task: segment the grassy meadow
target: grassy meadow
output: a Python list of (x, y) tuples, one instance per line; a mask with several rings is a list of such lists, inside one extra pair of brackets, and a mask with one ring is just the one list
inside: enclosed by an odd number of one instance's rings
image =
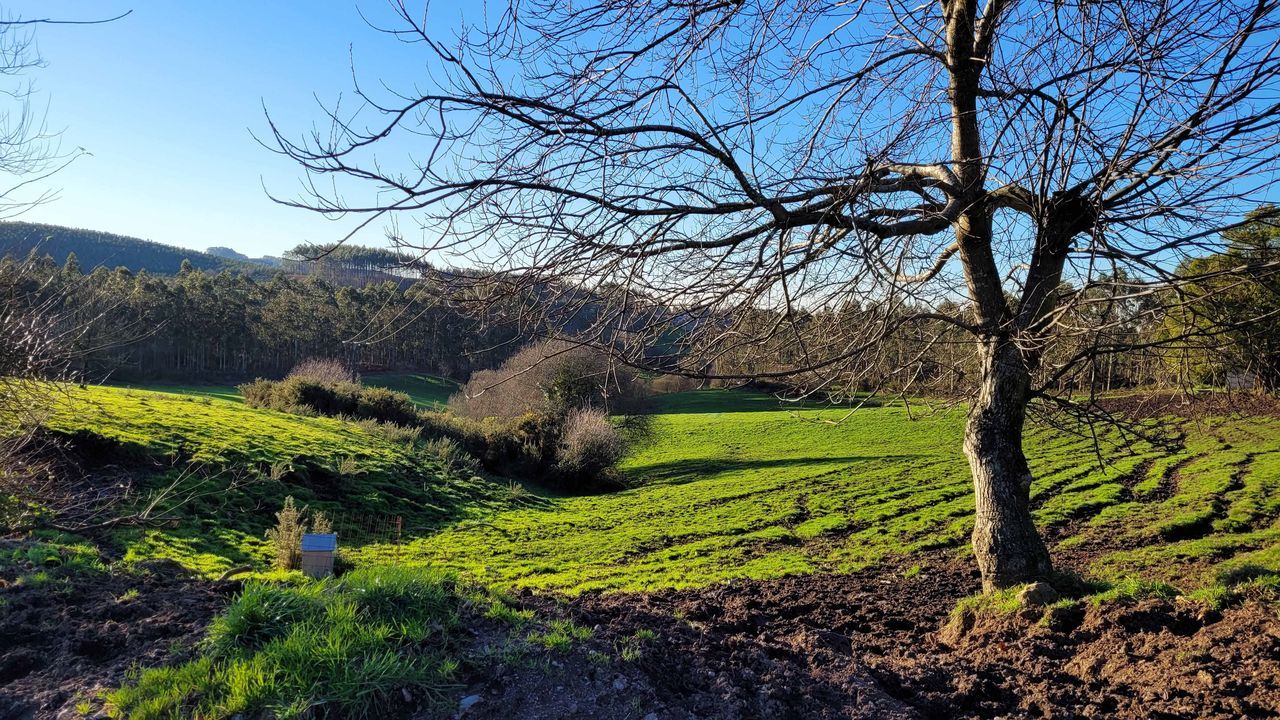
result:
[(338, 520), (349, 519), (364, 527), (369, 519), (400, 517), (411, 532), (422, 532), (506, 505), (507, 486), (449, 468), (418, 443), (409, 442), (379, 425), (249, 408), (242, 403), (199, 394), (102, 387), (68, 390), (46, 423), (49, 430), (77, 439), (92, 454), (112, 463), (123, 462), (141, 468), (145, 478), (138, 501), (161, 496), (160, 514), (166, 506), (176, 507), (176, 524), (163, 528), (121, 531), (115, 536), (131, 561), (167, 556), (209, 577), (243, 564), (265, 565), (270, 552), (262, 536), (287, 495)]
[[(52, 430), (102, 437), (133, 454), (162, 464), (179, 458), (202, 468), (202, 483), (238, 483), (235, 491), (202, 499), (189, 509), (180, 528), (121, 534), (132, 558), (170, 555), (207, 574), (266, 557), (261, 534), (284, 495), (332, 512), (402, 515), (408, 530), (401, 546), (348, 539), (350, 556), (358, 564), (396, 563), (449, 570), (492, 586), (542, 588), (568, 592), (689, 587), (733, 579), (849, 571), (885, 561), (910, 565), (919, 551), (938, 550), (965, 556), (973, 517), (968, 467), (960, 452), (964, 410), (895, 405), (847, 410), (790, 408), (765, 395), (722, 389), (661, 396), (653, 413), (628, 424), (632, 447), (623, 467), (632, 488), (604, 495), (562, 496), (490, 477), (457, 477), (411, 443), (385, 435), (377, 426), (252, 409), (211, 396), (91, 387), (49, 422)], [(1186, 437), (1174, 453), (1104, 429), (1099, 436), (1036, 428), (1029, 437), (1035, 514), (1057, 555), (1087, 554), (1086, 574), (1105, 582), (1137, 577), (1194, 590), (1280, 570), (1280, 421), (1271, 418), (1171, 421), (1165, 427)], [(167, 482), (178, 470), (159, 474)]]
[[(167, 557), (208, 578), (246, 563), (256, 569), (244, 591), (215, 621), (198, 656), (182, 664), (143, 670), (105, 697), (107, 711), (121, 717), (231, 716), (268, 710), (280, 717), (304, 717), (320, 706), (337, 716), (363, 716), (414, 686), (433, 702), (445, 697), (468, 646), (457, 630), (465, 617), (506, 629), (513, 658), (545, 637), (567, 645), (591, 631), (544, 622), (504, 600), (509, 589), (527, 587), (569, 594), (696, 587), (729, 580), (847, 572), (880, 564), (927, 578), (931, 562), (967, 556), (973, 501), (967, 465), (960, 452), (964, 410), (893, 404), (856, 410), (786, 406), (764, 394), (712, 389), (660, 396), (651, 413), (624, 422), (632, 446), (623, 466), (630, 488), (606, 494), (566, 496), (450, 466), (421, 438), (394, 427), (255, 409), (212, 393), (95, 387), (69, 390), (46, 425), (106, 459), (141, 468), (143, 497), (187, 498), (160, 527), (111, 533), (125, 569), (137, 561)], [(1218, 607), (1280, 584), (1280, 420), (1270, 418), (1170, 419), (1161, 427), (1183, 438), (1179, 449), (1158, 448), (1111, 430), (1078, 434), (1040, 427), (1029, 434), (1035, 514), (1059, 562), (1098, 584), (1096, 599), (1185, 592)], [(321, 583), (270, 570), (271, 550), (263, 535), (286, 496), (335, 516), (402, 517), (404, 542), (339, 529), (344, 556), (356, 571)], [(63, 536), (35, 542), (23, 558), (40, 551), (104, 572), (86, 539)], [(44, 570), (16, 582), (50, 582)], [(417, 395), (426, 405), (439, 385)], [(1017, 606), (1007, 593), (994, 602)]]

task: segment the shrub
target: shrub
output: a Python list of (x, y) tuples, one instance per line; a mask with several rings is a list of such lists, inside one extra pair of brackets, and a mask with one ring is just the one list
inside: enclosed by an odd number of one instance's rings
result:
[(584, 489), (614, 482), (613, 472), (626, 453), (626, 443), (602, 411), (583, 409), (572, 412), (565, 421), (556, 457), (555, 474), (560, 483), (570, 489)]
[(332, 384), (319, 382), (305, 377), (294, 376), (277, 383), (272, 394), (272, 406), (276, 409), (288, 411), (298, 407), (307, 407), (323, 415), (355, 415), (361, 386), (346, 381)]
[(429, 441), (426, 445), (426, 451), (439, 459), (448, 470), (469, 476), (473, 475), (479, 470), (480, 464), (479, 460), (472, 455), (458, 442), (450, 437), (441, 437)]
[(269, 408), (303, 415), (313, 413), (328, 416), (340, 416), (406, 425), (416, 424), (417, 412), (412, 399), (406, 394), (381, 388), (367, 387), (349, 381), (329, 382), (302, 375), (292, 375), (284, 380), (276, 382), (260, 379), (240, 386), (239, 389), (247, 404), (253, 407)]
[(665, 394), (690, 391), (696, 389), (700, 386), (700, 382), (696, 379), (678, 375), (671, 375), (665, 374), (656, 378), (650, 383), (650, 387), (653, 393), (658, 394)]
[(276, 515), (277, 521), (275, 527), (267, 531), (267, 538), (273, 549), (275, 568), (281, 570), (291, 570), (299, 568), (301, 563), (300, 547), (303, 530), (303, 522), (302, 511), (296, 507), (293, 497), (287, 496), (283, 507)]
[(412, 424), (417, 418), (416, 406), (407, 394), (377, 387), (362, 387), (358, 395), (355, 416), (403, 425)]
[(294, 570), (301, 568), (301, 541), (304, 533), (333, 533), (332, 523), (322, 512), (316, 511), (310, 514), (309, 523), (307, 508), (298, 508), (292, 496), (287, 496), (281, 510), (276, 513), (277, 522), (275, 527), (267, 530), (267, 538), (272, 548), (274, 557), (274, 567), (279, 570)]
[(345, 363), (339, 360), (330, 358), (310, 358), (300, 363), (290, 370), (286, 378), (300, 377), (322, 384), (336, 384), (354, 382), (359, 383), (359, 376), (354, 374)]
[(562, 340), (527, 345), (496, 369), (476, 372), (460, 392), (450, 399), (449, 406), (456, 414), (476, 418), (518, 418), (530, 413), (563, 416), (578, 408), (599, 408), (607, 412), (624, 413), (634, 411), (647, 393), (647, 384), (628, 368), (615, 366), (604, 352)]
[[(367, 433), (381, 437), (391, 442), (406, 445), (413, 445), (421, 439), (423, 428), (415, 424), (399, 424), (387, 422), (381, 422), (371, 419), (360, 419), (355, 422)], [(418, 420), (415, 416), (414, 423)]]
[(243, 398), (246, 405), (255, 408), (272, 408), (273, 392), (277, 382), (261, 378), (257, 378), (251, 382), (239, 385), (238, 389)]

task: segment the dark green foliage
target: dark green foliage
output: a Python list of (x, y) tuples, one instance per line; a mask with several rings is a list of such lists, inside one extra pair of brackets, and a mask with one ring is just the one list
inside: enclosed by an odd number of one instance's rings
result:
[(142, 270), (160, 274), (177, 274), (184, 260), (188, 260), (193, 268), (202, 270), (251, 269), (252, 266), (227, 258), (169, 245), (103, 232), (24, 222), (0, 222), (0, 256), (26, 257), (33, 249), (41, 255), (48, 255), (61, 263), (70, 255), (74, 255), (78, 266), (90, 271), (98, 267), (126, 267), (135, 272)]
[(364, 387), (357, 397), (357, 408), (354, 416), (362, 418), (368, 418), (405, 425), (415, 421), (417, 413), (416, 406), (407, 394), (377, 387)]
[[(434, 303), (438, 279), (424, 279), (411, 284), (399, 278), (356, 288), (339, 286), (319, 278), (276, 273), (265, 279), (261, 275), (234, 270), (206, 271), (193, 259), (188, 271), (166, 276), (123, 268), (93, 268), (85, 254), (77, 251), (77, 262), (66, 269), (51, 257), (36, 256), (28, 261), (0, 258), (0, 292), (12, 297), (30, 295), (35, 303), (52, 298), (68, 310), (66, 322), (87, 325), (67, 335), (75, 339), (76, 369), (92, 380), (109, 375), (116, 381), (172, 379), (202, 382), (258, 376), (277, 378), (308, 358), (342, 354), (343, 363), (367, 369), (403, 369), (466, 378), (475, 367), (489, 367), (508, 356), (516, 332), (509, 328), (478, 328), (457, 309)], [(388, 335), (377, 342), (343, 346), (372, 332)], [(178, 273), (182, 266), (179, 258), (170, 272)], [(77, 263), (87, 274), (74, 270)]]
[[(1163, 331), (1171, 337), (1189, 336), (1179, 349), (1168, 354), (1169, 362), (1180, 370), (1179, 376), (1186, 382), (1225, 385), (1241, 384), (1243, 377), (1251, 378), (1258, 387), (1273, 393), (1280, 392), (1280, 276), (1270, 264), (1280, 259), (1280, 209), (1268, 206), (1249, 214), (1247, 224), (1222, 234), (1227, 246), (1224, 252), (1185, 261), (1181, 269), (1185, 275), (1205, 277), (1181, 290), (1190, 302), (1173, 310), (1166, 319)], [(1253, 266), (1255, 270), (1244, 273), (1227, 272), (1242, 265)]]

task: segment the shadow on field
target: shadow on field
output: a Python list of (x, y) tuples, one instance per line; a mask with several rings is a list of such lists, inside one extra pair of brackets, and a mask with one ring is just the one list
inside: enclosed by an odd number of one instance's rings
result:
[(900, 455), (860, 455), (826, 456), (762, 459), (726, 459), (715, 458), (695, 460), (685, 459), (628, 468), (629, 475), (647, 482), (658, 481), (672, 482), (676, 481), (689, 482), (713, 475), (743, 471), (812, 465), (852, 464), (862, 462), (904, 462), (927, 456), (920, 454), (904, 454)]
[[(847, 411), (853, 406), (813, 400), (801, 402), (784, 400), (774, 395), (757, 391), (729, 389), (707, 389), (661, 395), (654, 398), (644, 413), (652, 415), (703, 414), (816, 410), (834, 410)], [(868, 398), (862, 401), (861, 407), (880, 407), (882, 402)]]

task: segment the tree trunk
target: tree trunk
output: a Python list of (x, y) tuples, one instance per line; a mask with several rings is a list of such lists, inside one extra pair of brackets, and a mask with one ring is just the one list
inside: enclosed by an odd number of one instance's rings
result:
[(982, 373), (980, 394), (969, 413), (964, 446), (973, 476), (976, 502), (976, 517), (972, 540), (975, 557), (980, 569), (985, 592), (1043, 578), (1052, 571), (1049, 554), (1033, 523), (1029, 495), (1032, 478), (1022, 447), (1022, 439), (1026, 405), (1029, 399), (1030, 377), (1025, 361), (1017, 347), (1006, 337), (985, 342), (982, 351)]

